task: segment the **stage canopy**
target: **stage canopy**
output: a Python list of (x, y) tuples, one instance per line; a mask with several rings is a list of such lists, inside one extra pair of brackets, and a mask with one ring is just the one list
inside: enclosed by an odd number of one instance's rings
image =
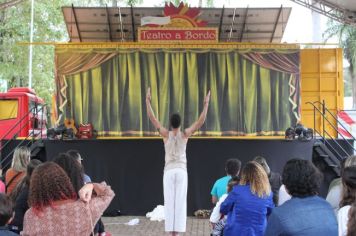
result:
[(356, 26), (356, 4), (355, 0), (290, 0), (298, 4), (313, 10), (314, 11), (345, 24), (353, 25)]
[[(71, 42), (106, 42), (137, 41), (137, 29), (140, 25), (142, 17), (149, 16), (162, 16), (164, 7), (147, 8), (141, 7), (106, 7), (95, 7), (91, 8), (83, 7), (64, 7), (62, 8), (69, 36)], [(277, 43), (281, 42), (292, 8), (284, 7), (279, 8), (201, 8), (200, 19), (208, 22), (207, 27), (217, 27), (219, 30), (219, 42), (248, 42)]]

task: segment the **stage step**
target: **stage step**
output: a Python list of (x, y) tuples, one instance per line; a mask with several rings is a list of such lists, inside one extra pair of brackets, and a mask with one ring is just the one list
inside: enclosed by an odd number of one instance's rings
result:
[(323, 162), (338, 176), (340, 176), (340, 162), (342, 159), (342, 157), (338, 157), (323, 143), (319, 141), (318, 141), (314, 143), (313, 152), (314, 150), (313, 158), (313, 162)]
[(31, 155), (31, 159), (35, 157), (37, 157), (37, 156), (45, 147), (44, 143), (42, 139), (35, 141), (30, 147)]

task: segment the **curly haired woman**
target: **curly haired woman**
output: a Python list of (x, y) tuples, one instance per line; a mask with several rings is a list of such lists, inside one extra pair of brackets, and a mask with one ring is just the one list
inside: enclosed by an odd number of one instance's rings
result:
[(274, 207), (271, 190), (268, 177), (265, 171), (261, 165), (254, 161), (251, 161), (246, 164), (242, 170), (239, 185), (235, 186), (226, 199), (221, 205), (220, 212), (223, 214), (228, 215), (226, 224), (224, 230), (224, 236), (241, 235), (248, 236), (252, 235), (259, 236), (263, 236), (264, 234), (267, 222), (267, 215), (269, 215), (273, 207)]
[(306, 236), (313, 236), (318, 235), (329, 236), (333, 236), (337, 235), (338, 228), (334, 212), (330, 204), (323, 199), (317, 196), (319, 187), (321, 182), (322, 175), (310, 161), (299, 159), (292, 159), (287, 162), (284, 168), (282, 176), (282, 182), (285, 185), (287, 192), (293, 197), (282, 205), (274, 209), (268, 220), (268, 223), (265, 236), (269, 236), (286, 235), (297, 236), (301, 235)]
[(356, 235), (356, 166), (355, 166), (345, 168), (343, 172), (342, 177), (343, 190), (342, 199), (340, 203), (340, 209), (338, 212), (338, 222), (339, 236), (351, 236)]
[[(79, 192), (80, 199), (77, 200), (77, 195), (71, 183), (69, 178), (62, 168), (53, 162), (48, 162), (37, 167), (34, 171), (31, 178), (29, 199), (30, 209), (26, 212), (24, 222), (24, 228), (22, 235), (28, 236), (37, 235), (54, 235), (58, 236), (77, 235), (90, 235), (96, 222), (107, 207), (115, 195), (111, 188), (105, 184), (87, 184), (82, 187)], [(94, 191), (96, 196), (92, 197)]]

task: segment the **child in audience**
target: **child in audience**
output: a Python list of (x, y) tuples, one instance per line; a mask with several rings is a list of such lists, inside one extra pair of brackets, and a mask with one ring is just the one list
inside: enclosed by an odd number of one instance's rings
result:
[(224, 236), (247, 235), (263, 236), (264, 234), (267, 222), (267, 217), (274, 207), (271, 189), (267, 175), (265, 171), (261, 165), (254, 161), (250, 161), (245, 165), (241, 173), (241, 178), (239, 184), (235, 186), (223, 203), (221, 205), (220, 212), (225, 215), (228, 215), (226, 224), (224, 230)]
[(111, 188), (104, 183), (99, 184), (93, 183), (85, 184), (79, 191), (79, 199), (77, 199), (77, 194), (74, 189), (69, 178), (63, 169), (55, 163), (48, 162), (37, 167), (34, 171), (31, 178), (29, 200), (30, 209), (26, 212), (24, 222), (24, 227), (22, 235), (26, 236), (45, 235), (67, 236), (70, 235), (91, 235), (95, 224), (112, 200), (115, 195)]
[(241, 164), (240, 160), (236, 159), (228, 159), (225, 164), (225, 171), (227, 175), (219, 179), (215, 182), (211, 191), (212, 199), (212, 204), (216, 204), (223, 194), (226, 194), (228, 181), (234, 176), (238, 176), (239, 172), (240, 172)]
[[(220, 212), (220, 206), (223, 201), (227, 198), (228, 194), (223, 194), (215, 206), (211, 214), (210, 218), (210, 222), (212, 225), (213, 230), (212, 231), (211, 236), (222, 236), (223, 234), (223, 230), (226, 223), (226, 220), (227, 216), (222, 215)], [(238, 176), (233, 176), (229, 181), (227, 187), (227, 193), (231, 192), (234, 186), (238, 184), (239, 180)]]
[(274, 209), (268, 220), (268, 223), (265, 235), (270, 236), (286, 235), (293, 236), (315, 236), (319, 235), (326, 236), (333, 236), (337, 235), (337, 224), (335, 215), (330, 204), (323, 199), (317, 196), (322, 176), (315, 166), (310, 161), (299, 159), (292, 159), (287, 162), (284, 168), (282, 176), (282, 182), (285, 185), (287, 192), (293, 197), (282, 205)]
[(342, 178), (343, 190), (342, 199), (340, 203), (340, 209), (338, 212), (338, 224), (339, 236), (352, 236), (356, 235), (356, 166), (352, 166), (350, 167), (346, 167), (343, 172)]
[(14, 214), (14, 212), (13, 203), (9, 197), (2, 193), (0, 193), (0, 235), (3, 236), (14, 236), (19, 235), (14, 233), (9, 230), (7, 224), (9, 224), (13, 218)]

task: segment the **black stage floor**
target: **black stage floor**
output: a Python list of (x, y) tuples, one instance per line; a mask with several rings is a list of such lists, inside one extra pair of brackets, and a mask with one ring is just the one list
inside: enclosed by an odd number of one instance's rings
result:
[[(133, 215), (143, 215), (150, 211), (159, 204), (163, 205), (163, 180), (164, 154), (163, 143), (161, 139), (136, 139), (104, 140), (98, 139), (96, 140), (44, 140), (45, 150), (41, 157), (51, 161), (59, 153), (74, 149), (78, 150), (82, 155), (86, 173), (96, 182), (106, 181), (115, 190), (116, 196), (108, 209), (108, 213), (120, 210), (122, 214)], [(251, 139), (247, 140), (235, 139), (190, 139), (187, 148), (188, 172), (188, 214), (192, 214), (196, 209), (210, 209), (212, 206), (210, 202), (210, 192), (215, 180), (225, 175), (224, 170), (224, 162), (230, 158), (239, 158), (244, 164), (258, 155), (265, 156), (272, 170), (280, 173), (284, 165), (289, 159), (295, 158), (312, 159), (312, 155), (314, 140), (310, 141), (261, 140)], [(3, 158), (6, 154), (6, 149), (10, 150), (11, 146), (15, 145), (16, 141), (4, 150)]]

